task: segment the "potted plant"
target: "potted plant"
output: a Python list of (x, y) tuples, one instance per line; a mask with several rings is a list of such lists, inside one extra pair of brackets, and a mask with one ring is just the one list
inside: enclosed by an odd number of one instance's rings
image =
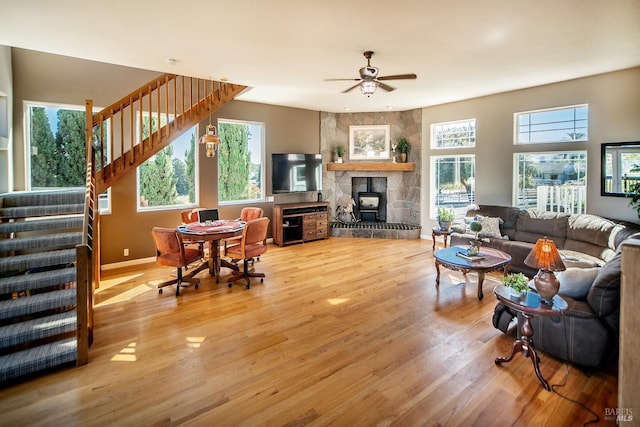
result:
[(407, 160), (407, 155), (410, 145), (409, 141), (406, 138), (402, 137), (398, 139), (397, 147), (398, 151), (399, 149), (401, 162), (406, 162)]
[(344, 150), (344, 146), (341, 144), (336, 144), (335, 150), (336, 154), (336, 163), (341, 163), (343, 162)]
[(511, 273), (503, 278), (503, 282), (505, 286), (509, 287), (513, 295), (518, 296), (522, 295), (528, 291), (528, 285), (529, 279), (522, 273)]
[(469, 252), (471, 254), (478, 254), (481, 246), (482, 242), (479, 238), (479, 233), (482, 229), (482, 224), (474, 220), (470, 225), (470, 231), (474, 232), (475, 238), (469, 241), (472, 248)]
[(440, 230), (450, 230), (451, 224), (454, 220), (454, 213), (453, 209), (443, 207), (439, 207), (438, 210), (437, 221), (438, 219)]

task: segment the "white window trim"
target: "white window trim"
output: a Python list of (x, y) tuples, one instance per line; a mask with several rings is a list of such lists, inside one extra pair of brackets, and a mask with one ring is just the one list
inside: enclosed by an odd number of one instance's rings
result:
[[(469, 118), (467, 119), (463, 119), (443, 122), (431, 123), (430, 128), (431, 149), (436, 150), (455, 150), (475, 148), (477, 140), (477, 118)], [(474, 131), (475, 129), (474, 141), (472, 145), (467, 145), (456, 147), (440, 147), (436, 145), (436, 140), (435, 129), (437, 126), (450, 125), (460, 123), (471, 123), (472, 121), (474, 124)]]
[[(31, 119), (30, 112), (30, 107), (41, 107), (81, 111), (86, 112), (86, 107), (82, 105), (66, 104), (67, 103), (44, 102), (23, 100), (23, 141), (24, 163), (24, 177), (25, 187), (27, 191), (33, 191), (31, 181), (31, 145), (30, 143), (31, 137), (30, 133), (31, 129), (30, 123)], [(107, 188), (107, 208), (100, 210), (100, 215), (108, 215), (112, 213), (112, 205), (111, 188)], [(93, 113), (101, 111), (102, 107), (94, 106)], [(109, 158), (113, 157), (111, 152), (108, 153)], [(50, 189), (56, 189), (59, 187), (51, 187)], [(78, 188), (85, 188), (83, 187), (75, 187)], [(99, 199), (98, 206), (99, 208)]]
[[(430, 188), (429, 191), (431, 195), (429, 202), (429, 219), (437, 219), (438, 206), (436, 202), (437, 195), (438, 189), (436, 186), (436, 175), (437, 169), (436, 164), (437, 160), (442, 158), (457, 157), (474, 157), (474, 169), (477, 173), (476, 157), (475, 153), (458, 153), (449, 155), (441, 154), (430, 156), (430, 176), (429, 180), (430, 184)], [(470, 148), (468, 147), (459, 147), (462, 148)]]
[[(513, 128), (513, 144), (520, 146), (534, 146), (540, 144), (553, 144), (562, 143), (566, 144), (587, 143), (589, 138), (589, 104), (585, 103), (586, 104), (579, 104), (556, 107), (525, 111), (522, 111), (514, 113)], [(519, 142), (518, 136), (519, 134), (519, 128), (518, 119), (520, 115), (543, 112), (580, 108), (585, 106), (587, 109), (587, 137), (583, 140), (554, 140), (538, 142)]]
[[(563, 150), (545, 151), (519, 152), (513, 154), (513, 163), (512, 168), (513, 172), (512, 181), (512, 206), (517, 207), (518, 205), (518, 193), (519, 189), (518, 184), (518, 156), (523, 155), (546, 155), (569, 154), (584, 154), (585, 156), (586, 167), (585, 172), (587, 179), (589, 174), (588, 167), (588, 151), (586, 150)], [(586, 194), (585, 207), (588, 202), (588, 191)], [(585, 188), (587, 187), (587, 183), (585, 180)]]
[[(244, 120), (232, 119), (218, 118), (217, 122), (218, 130), (221, 122), (224, 123), (231, 123), (260, 125), (261, 129), (261, 153), (260, 157), (261, 167), (260, 185), (261, 191), (261, 197), (256, 199), (241, 200), (233, 201), (221, 201), (218, 195), (218, 202), (219, 206), (226, 206), (243, 205), (255, 203), (264, 203), (266, 199), (265, 182), (266, 166), (265, 162), (266, 156), (266, 123), (260, 121)], [(220, 181), (219, 168), (218, 169), (218, 186)], [(216, 161), (217, 163), (217, 156)]]

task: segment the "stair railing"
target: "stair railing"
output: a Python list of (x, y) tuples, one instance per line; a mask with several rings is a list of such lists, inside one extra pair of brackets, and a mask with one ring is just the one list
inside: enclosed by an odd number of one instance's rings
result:
[[(213, 112), (232, 99), (247, 87), (228, 83), (170, 74), (162, 74), (155, 79), (93, 115), (92, 122), (97, 156), (95, 160), (96, 182), (96, 192), (100, 194), (189, 129), (199, 123)], [(141, 138), (141, 132), (145, 137)]]
[[(86, 100), (85, 111), (86, 135), (86, 188), (82, 243), (77, 246), (77, 307), (78, 365), (86, 364), (88, 360), (88, 350), (93, 338), (93, 292), (99, 286), (100, 268), (99, 213), (98, 196), (184, 133), (245, 90), (247, 86), (170, 74), (163, 74), (95, 114), (92, 100)], [(146, 125), (150, 129), (143, 133)], [(149, 135), (141, 139), (142, 133)]]

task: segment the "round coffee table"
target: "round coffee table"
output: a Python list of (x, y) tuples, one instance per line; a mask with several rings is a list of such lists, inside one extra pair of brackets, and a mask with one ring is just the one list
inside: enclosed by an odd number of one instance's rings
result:
[(503, 363), (511, 361), (517, 351), (520, 351), (523, 356), (531, 359), (537, 377), (547, 391), (551, 388), (548, 383), (543, 377), (539, 368), (539, 359), (531, 338), (534, 332), (530, 322), (530, 318), (535, 315), (550, 316), (560, 316), (568, 307), (568, 303), (562, 297), (555, 295), (552, 300), (551, 304), (544, 303), (538, 294), (533, 291), (528, 292), (523, 296), (517, 297), (512, 295), (510, 289), (503, 285), (495, 287), (494, 292), (499, 302), (523, 314), (524, 321), (521, 330), (521, 334), (520, 338), (516, 340), (509, 355), (505, 357), (499, 357), (495, 359), (495, 364), (500, 365)]
[(505, 275), (508, 273), (508, 266), (512, 259), (510, 255), (497, 249), (487, 248), (481, 248), (480, 257), (472, 260), (461, 257), (458, 253), (465, 254), (467, 247), (455, 247), (442, 249), (434, 253), (436, 272), (437, 270), (436, 287), (440, 285), (440, 266), (456, 271), (461, 271), (465, 276), (470, 271), (478, 273), (478, 299), (482, 301), (483, 297), (482, 287), (486, 272), (502, 270)]

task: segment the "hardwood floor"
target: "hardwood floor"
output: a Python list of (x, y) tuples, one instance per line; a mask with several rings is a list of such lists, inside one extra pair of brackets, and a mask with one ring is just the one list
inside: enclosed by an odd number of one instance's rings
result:
[[(469, 273), (466, 285), (462, 274), (443, 269), (440, 288), (435, 288), (435, 269), (430, 241), (383, 240), (335, 238), (282, 248), (271, 245), (255, 268), (267, 274), (263, 285), (256, 279), (248, 291), (240, 280), (229, 290), (224, 279), (218, 284), (202, 271), (200, 289), (186, 288), (177, 299), (170, 290), (159, 296), (154, 285), (174, 271), (151, 263), (134, 269), (106, 272), (96, 299), (96, 331), (88, 366), (63, 369), (0, 390), (1, 425), (114, 425), (311, 426), (522, 425), (580, 425), (595, 417), (580, 406), (543, 389), (535, 376), (530, 360), (519, 355), (500, 368), (493, 363), (496, 356), (507, 355), (514, 340), (493, 327), (490, 321), (496, 301), (492, 292), (499, 276), (488, 276), (484, 285), (485, 300), (477, 300), (476, 276)], [(587, 374), (541, 353), (541, 371), (550, 384), (568, 383), (557, 391), (583, 403), (600, 417), (601, 425), (616, 423), (604, 420), (606, 408), (616, 408), (617, 382), (615, 367)]]

